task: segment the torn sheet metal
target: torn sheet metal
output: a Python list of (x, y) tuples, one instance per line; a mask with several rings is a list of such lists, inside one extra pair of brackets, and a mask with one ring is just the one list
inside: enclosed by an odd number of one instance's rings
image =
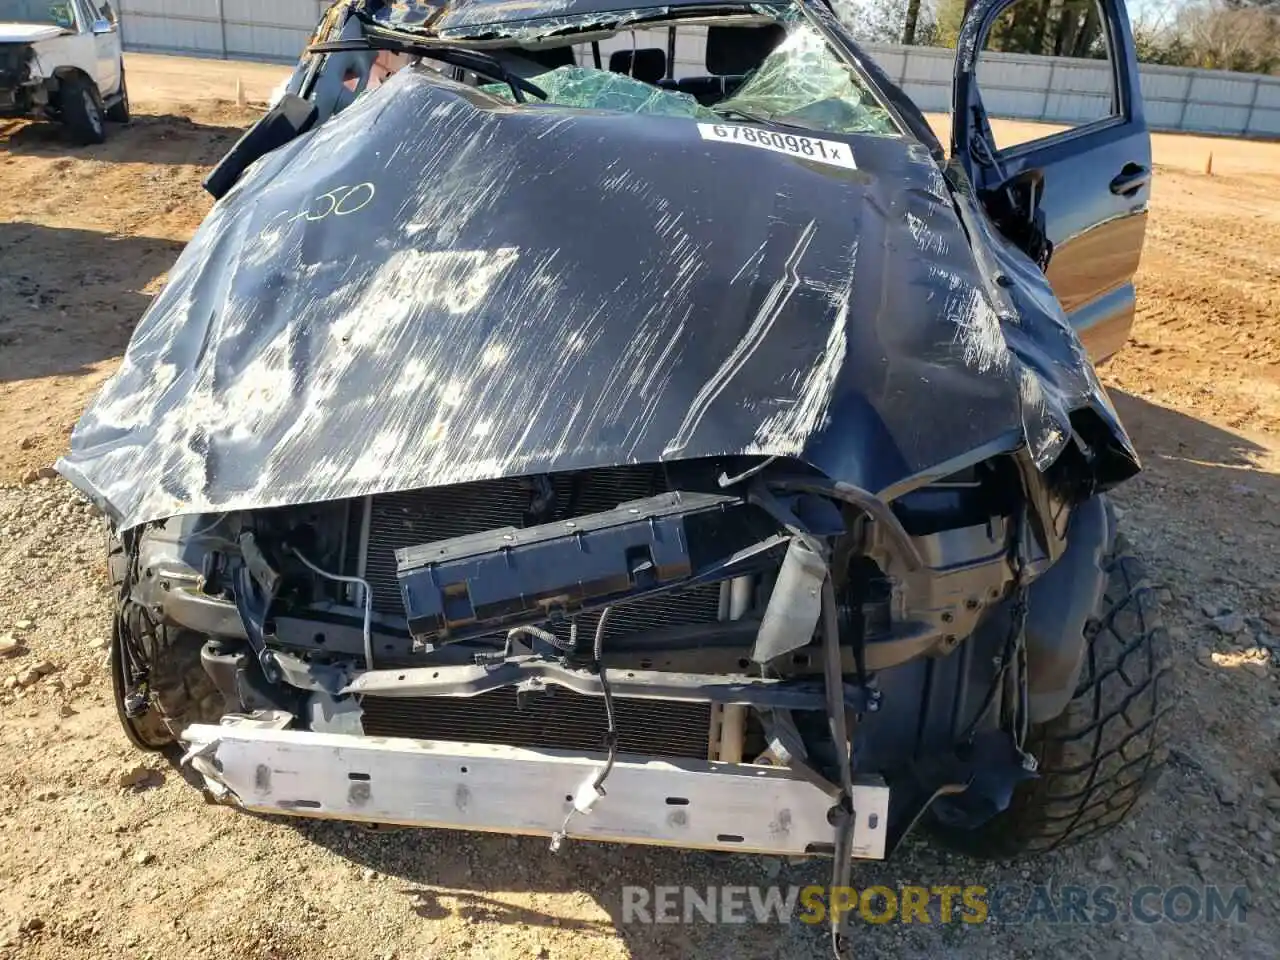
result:
[(525, 474), (728, 454), (796, 456), (835, 478), (878, 493), (950, 463), (1029, 443), (1043, 467), (1063, 448), (1071, 409), (1092, 405), (1131, 452), (1077, 340), (1039, 272), (956, 216), (979, 220), (968, 198), (955, 196), (925, 146), (906, 137), (848, 136), (856, 170), (703, 139), (694, 120), (509, 104), (417, 66), (401, 71), (326, 124), (258, 162), (207, 218), (136, 330), (120, 368), (87, 409), (58, 468), (125, 527), (180, 514), (264, 508)]

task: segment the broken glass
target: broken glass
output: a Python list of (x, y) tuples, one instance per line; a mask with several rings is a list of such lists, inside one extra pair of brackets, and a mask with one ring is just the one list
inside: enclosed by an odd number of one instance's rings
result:
[(840, 60), (822, 35), (809, 24), (791, 23), (784, 41), (768, 55), (758, 69), (749, 75), (735, 94), (715, 105), (721, 114), (740, 111), (745, 115), (782, 121), (804, 127), (838, 133), (861, 133), (897, 135), (897, 128), (890, 116), (858, 82), (849, 67)]
[(425, 25), (443, 8), (443, 3), (427, 3), (420, 0), (362, 0), (356, 6), (357, 10), (365, 15), (391, 24), (398, 28), (407, 29), (419, 28)]
[[(656, 30), (667, 26), (679, 31), (686, 22), (700, 26), (744, 27), (771, 22), (784, 27), (785, 37), (776, 48), (735, 72), (697, 77), (700, 52), (693, 53), (694, 62), (668, 65), (667, 81), (658, 86), (620, 73), (567, 65), (528, 78), (547, 91), (550, 104), (594, 110), (703, 120), (777, 124), (840, 134), (899, 135), (896, 122), (802, 9), (793, 3), (745, 3), (735, 0), (719, 5), (618, 8), (615, 0), (348, 0), (354, 9), (401, 29), (467, 45), (501, 39), (538, 50), (562, 36), (576, 46), (607, 39), (632, 24), (644, 23)], [(717, 77), (722, 80), (721, 90), (738, 88), (728, 98), (714, 103), (708, 93)], [(511, 92), (499, 85), (485, 85), (486, 92), (511, 101)], [(706, 35), (689, 34), (690, 41), (706, 48)], [(674, 81), (677, 68), (684, 72), (678, 90)]]
[[(717, 114), (700, 104), (691, 95), (661, 89), (623, 74), (583, 67), (563, 66), (529, 79), (547, 93), (547, 103), (565, 106), (624, 113), (654, 115), (689, 119), (718, 120)], [(513, 99), (507, 85), (490, 84), (481, 88), (492, 95), (509, 100)]]

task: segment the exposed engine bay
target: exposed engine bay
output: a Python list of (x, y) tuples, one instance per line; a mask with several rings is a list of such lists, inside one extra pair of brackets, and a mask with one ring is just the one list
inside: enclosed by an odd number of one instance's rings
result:
[[(851, 731), (855, 765), (891, 782), (918, 781), (928, 800), (947, 787), (956, 818), (986, 817), (1033, 764), (1019, 738), (1037, 717), (1053, 716), (1071, 694), (1080, 665), (1069, 639), (1093, 606), (1043, 591), (1038, 620), (1051, 628), (1025, 630), (1026, 594), (1047, 563), (1044, 536), (1020, 510), (1020, 477), (1013, 457), (985, 463), (904, 497), (889, 510), (796, 464), (758, 458), (734, 458), (505, 479), (295, 508), (179, 519), (125, 536), (129, 551), (129, 605), (206, 637), (201, 662), (233, 714), (284, 717), (289, 725), (322, 733), (423, 739), (787, 767), (809, 764), (820, 781), (839, 767), (828, 719), (833, 697), (858, 721)], [(974, 770), (953, 749), (982, 739), (1007, 763), (1002, 777), (975, 791)], [(1073, 547), (1100, 581), (1095, 559), (1108, 531), (1105, 515), (1077, 515)], [(144, 653), (125, 672), (134, 688), (147, 683)], [(931, 699), (939, 708), (916, 721), (919, 702)], [(1066, 557), (1052, 567), (1059, 577), (1076, 561)], [(885, 822), (887, 847), (900, 839)]]
[[(282, 98), (205, 182), (219, 201), (138, 328), (121, 368), (81, 421), (60, 470), (114, 519), (115, 674), (123, 724), (140, 747), (179, 740), (214, 796), (254, 810), (405, 824), (578, 837), (793, 855), (832, 854), (834, 886), (846, 886), (852, 859), (886, 857), (918, 821), (962, 836), (1006, 829), (1011, 810), (1078, 762), (1045, 733), (1079, 721), (1070, 708), (1100, 683), (1096, 637), (1121, 637), (1109, 614), (1141, 588), (1103, 494), (1138, 471), (1136, 454), (1043, 270), (1053, 253), (1035, 213), (1043, 177), (1023, 176), (997, 212), (946, 159), (922, 118), (817, 2), (674, 4), (649, 9), (560, 11), (484, 0), (438, 7), (345, 0), (331, 8)], [(698, 31), (702, 74), (680, 52), (685, 29)], [(638, 30), (667, 30), (666, 50), (625, 39)], [(1060, 842), (1047, 813), (1026, 842)], [(1155, 630), (1119, 638), (1154, 657)]]

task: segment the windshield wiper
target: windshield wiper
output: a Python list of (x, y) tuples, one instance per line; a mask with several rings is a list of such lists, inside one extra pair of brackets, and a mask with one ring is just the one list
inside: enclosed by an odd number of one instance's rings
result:
[(548, 97), (547, 93), (537, 85), (511, 72), (494, 57), (483, 52), (459, 47), (436, 45), (378, 33), (367, 35), (363, 38), (316, 43), (307, 48), (307, 53), (331, 53), (374, 50), (380, 50), (430, 58), (509, 85), (516, 103), (527, 102), (524, 94), (529, 93), (545, 101)]
[(733, 106), (723, 108), (718, 104), (709, 108), (723, 116), (735, 116), (750, 122), (765, 125), (773, 125), (800, 130), (812, 130), (813, 128), (800, 124), (752, 113)]

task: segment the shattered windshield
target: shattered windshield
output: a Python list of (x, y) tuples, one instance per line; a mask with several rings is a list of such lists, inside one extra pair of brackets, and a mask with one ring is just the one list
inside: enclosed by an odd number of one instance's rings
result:
[(546, 97), (522, 97), (495, 76), (480, 77), (436, 62), (436, 68), (524, 109), (540, 109), (548, 105), (845, 134), (899, 135), (900, 129), (873, 90), (798, 3), (681, 4), (633, 9), (604, 9), (607, 0), (473, 0), (432, 8), (408, 2), (381, 6), (371, 20), (437, 43), (480, 49), (510, 73), (534, 84)]
[(794, 23), (780, 43), (731, 95), (715, 105), (718, 112), (771, 119), (813, 129), (842, 133), (893, 134), (896, 130), (888, 114), (861, 84), (847, 65), (837, 57), (825, 38), (809, 23)]
[[(720, 117), (714, 110), (704, 107), (691, 95), (662, 89), (620, 73), (575, 66), (563, 66), (531, 78), (547, 94), (546, 103), (615, 112), (714, 120)], [(506, 86), (490, 85), (483, 88), (488, 92), (506, 99), (514, 99)]]

